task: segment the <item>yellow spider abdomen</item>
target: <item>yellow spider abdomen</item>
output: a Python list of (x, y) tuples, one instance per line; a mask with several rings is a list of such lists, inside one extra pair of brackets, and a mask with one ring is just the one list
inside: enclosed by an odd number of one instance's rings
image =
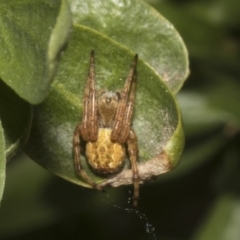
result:
[(107, 128), (100, 128), (98, 131), (98, 140), (95, 142), (88, 142), (86, 146), (86, 155), (88, 159), (88, 161), (91, 166), (97, 173), (104, 174), (112, 174), (118, 172), (121, 168), (125, 159), (126, 152), (124, 147), (123, 144), (112, 142), (110, 138), (112, 129)]

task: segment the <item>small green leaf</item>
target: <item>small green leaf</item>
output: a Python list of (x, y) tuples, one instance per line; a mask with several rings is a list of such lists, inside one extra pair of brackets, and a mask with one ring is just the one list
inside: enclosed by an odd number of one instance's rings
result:
[(4, 130), (4, 134), (6, 145), (6, 156), (8, 160), (13, 156), (17, 154), (23, 147), (27, 141), (31, 125), (32, 117), (32, 106), (22, 99), (11, 89), (3, 82), (0, 79), (0, 119), (2, 122), (2, 126)]
[[(73, 163), (72, 146), (73, 131), (77, 124), (81, 119), (83, 107), (83, 94), (89, 67), (89, 56), (91, 49), (95, 50), (96, 85), (98, 89), (106, 88), (110, 90), (115, 90), (122, 89), (129, 71), (134, 56), (132, 52), (103, 35), (87, 27), (76, 25), (72, 34), (68, 47), (65, 52), (61, 62), (56, 80), (47, 99), (41, 104), (34, 107), (34, 114), (32, 130), (29, 141), (26, 147), (26, 151), (29, 156), (41, 165), (58, 175), (68, 180), (81, 185), (87, 185), (76, 174)], [(184, 141), (180, 113), (174, 97), (171, 92), (159, 76), (140, 58), (138, 65), (138, 77), (133, 126), (138, 138), (139, 148), (139, 170), (142, 179), (146, 179), (162, 173), (169, 170), (177, 164), (181, 155)], [(95, 181), (113, 185), (128, 184), (132, 183), (132, 175), (131, 170), (126, 170), (122, 172), (109, 182), (98, 176), (87, 165), (84, 155), (82, 156), (84, 168), (87, 172)], [(129, 168), (129, 161), (126, 161), (125, 168)]]
[(69, 7), (65, 0), (50, 1), (44, 0), (37, 0), (33, 1), (29, 0), (19, 1), (14, 0), (10, 1), (3, 0), (0, 4), (0, 76), (4, 82), (12, 88), (18, 94), (23, 98), (33, 104), (41, 102), (46, 96), (55, 73), (57, 61), (61, 50), (65, 44), (71, 27), (71, 15)]
[(166, 83), (171, 90), (175, 93), (180, 89), (189, 72), (188, 67), (188, 62), (187, 51), (180, 36), (172, 24), (156, 11), (143, 1), (139, 0), (132, 1), (132, 0), (105, 1), (91, 0), (85, 1), (68, 0), (71, 6), (71, 9), (73, 13), (73, 21), (76, 23), (88, 26), (106, 35), (129, 49), (133, 52), (138, 53), (141, 59), (148, 64), (160, 75), (162, 80)]
[(5, 147), (5, 142), (4, 138), (3, 129), (0, 120), (0, 203), (1, 201), (5, 184), (6, 168), (6, 164)]

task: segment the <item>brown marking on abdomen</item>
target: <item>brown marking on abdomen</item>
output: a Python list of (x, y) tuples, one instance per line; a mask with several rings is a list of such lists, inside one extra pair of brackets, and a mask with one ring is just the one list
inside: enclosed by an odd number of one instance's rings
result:
[(88, 142), (86, 146), (86, 153), (88, 160), (88, 161), (91, 166), (97, 173), (104, 174), (111, 174), (115, 173), (119, 171), (123, 165), (125, 158), (126, 154), (125, 149), (123, 144), (112, 142), (110, 138), (112, 130), (107, 128), (100, 128), (98, 131), (98, 138), (96, 142)]

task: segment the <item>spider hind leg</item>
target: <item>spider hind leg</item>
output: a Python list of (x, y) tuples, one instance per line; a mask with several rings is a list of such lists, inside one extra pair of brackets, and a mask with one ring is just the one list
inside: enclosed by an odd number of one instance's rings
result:
[(86, 172), (83, 168), (81, 162), (81, 153), (80, 146), (81, 128), (81, 124), (78, 124), (74, 132), (73, 143), (74, 162), (76, 172), (80, 175), (82, 179), (86, 181), (89, 185), (98, 190), (103, 191), (102, 187), (101, 187), (91, 179), (91, 178)]

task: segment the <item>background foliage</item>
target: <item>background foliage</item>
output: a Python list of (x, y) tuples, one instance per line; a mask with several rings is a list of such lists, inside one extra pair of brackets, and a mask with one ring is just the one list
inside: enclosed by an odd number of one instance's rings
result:
[[(179, 166), (173, 171), (159, 177), (156, 182), (145, 184), (141, 189), (140, 210), (146, 214), (150, 223), (155, 227), (156, 238), (166, 240), (192, 239), (201, 240), (216, 239), (239, 240), (240, 234), (239, 164), (240, 153), (239, 146), (240, 141), (239, 134), (239, 97), (239, 51), (239, 8), (237, 0), (186, 1), (151, 1), (152, 6), (173, 23), (180, 33), (186, 44), (190, 55), (191, 75), (178, 96), (186, 132), (186, 146), (183, 158)], [(80, 188), (54, 176), (41, 168), (33, 162), (23, 156), (8, 163), (6, 185), (0, 211), (0, 238), (5, 239), (107, 239), (152, 239), (153, 235), (147, 233), (137, 214), (130, 214), (125, 210), (114, 207), (115, 203), (119, 206), (126, 207), (126, 199), (130, 196), (125, 189), (132, 189), (127, 187), (115, 189), (109, 189), (105, 195), (91, 190)], [(0, 155), (0, 164), (3, 157)], [(22, 133), (23, 139), (26, 133)]]

